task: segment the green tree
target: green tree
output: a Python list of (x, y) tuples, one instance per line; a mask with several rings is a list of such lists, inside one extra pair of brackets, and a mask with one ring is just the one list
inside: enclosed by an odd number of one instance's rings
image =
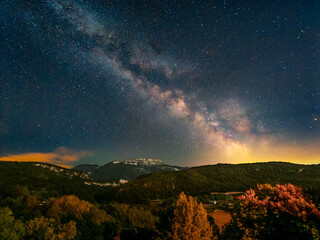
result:
[(0, 210), (0, 239), (3, 240), (20, 240), (25, 234), (25, 228), (23, 223), (15, 218), (13, 215), (12, 211), (7, 207), (1, 207)]
[(101, 210), (95, 206), (92, 206), (90, 209), (89, 213), (87, 214), (90, 221), (94, 224), (98, 226), (100, 226), (102, 223), (109, 222), (113, 219), (112, 218), (109, 214), (108, 216), (104, 210)]

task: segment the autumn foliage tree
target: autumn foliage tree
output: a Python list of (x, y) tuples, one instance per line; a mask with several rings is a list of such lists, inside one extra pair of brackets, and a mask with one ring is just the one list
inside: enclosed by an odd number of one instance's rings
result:
[(62, 224), (57, 221), (53, 218), (47, 218), (43, 216), (41, 216), (41, 217), (30, 220), (27, 225), (27, 229), (28, 237), (33, 239), (44, 240), (70, 240), (75, 238), (77, 233), (76, 228), (76, 224), (73, 220), (65, 224)]
[(244, 238), (259, 239), (319, 239), (319, 227), (320, 211), (313, 203), (313, 202), (306, 197), (301, 188), (290, 184), (272, 186), (268, 184), (264, 184), (262, 185), (257, 185), (257, 189), (251, 189), (239, 197), (241, 208), (236, 220), (240, 228), (244, 234)]
[(198, 204), (195, 199), (190, 196), (188, 197), (183, 193), (181, 193), (177, 202), (176, 207), (174, 211), (174, 216), (172, 226), (172, 231), (171, 238), (174, 240), (195, 240), (193, 239), (202, 240), (207, 240), (212, 239), (212, 228), (207, 218), (207, 214), (201, 203)]
[(82, 215), (89, 213), (91, 208), (93, 205), (87, 201), (81, 200), (76, 196), (74, 195), (67, 195), (69, 196), (64, 196), (57, 199), (57, 200), (53, 201), (49, 209), (48, 210), (47, 215), (51, 217), (57, 217), (63, 215), (71, 215), (75, 217), (76, 218), (80, 219), (84, 216)]
[(56, 219), (60, 219), (62, 215), (63, 216), (70, 216), (81, 220), (85, 218), (89, 219), (92, 223), (99, 226), (103, 223), (111, 220), (111, 216), (107, 215), (105, 211), (98, 208), (92, 204), (86, 201), (80, 200), (77, 196), (71, 195), (67, 195), (69, 196), (64, 196), (52, 202), (50, 207), (47, 212), (48, 216)]

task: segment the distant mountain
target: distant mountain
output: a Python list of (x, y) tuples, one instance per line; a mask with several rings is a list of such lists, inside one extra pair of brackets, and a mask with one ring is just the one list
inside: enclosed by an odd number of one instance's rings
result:
[(92, 171), (93, 173), (98, 167), (99, 169), (99, 165), (95, 164), (80, 164), (82, 165), (78, 165), (73, 168), (76, 170), (81, 171), (89, 175), (91, 175)]
[(139, 176), (148, 173), (163, 171), (178, 171), (186, 169), (182, 167), (172, 166), (164, 164), (161, 160), (157, 159), (145, 158), (138, 158), (140, 159), (135, 159), (123, 161), (122, 162), (116, 161), (111, 162), (102, 166), (85, 164), (79, 165), (74, 168), (75, 170), (79, 170), (84, 172), (88, 174), (92, 178), (97, 180), (110, 181), (120, 181), (121, 179), (126, 180), (134, 180)]

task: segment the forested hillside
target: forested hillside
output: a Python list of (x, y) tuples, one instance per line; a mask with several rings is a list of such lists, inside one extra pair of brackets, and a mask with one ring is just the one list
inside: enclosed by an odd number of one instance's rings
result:
[(204, 194), (208, 195), (212, 192), (243, 191), (255, 186), (259, 183), (267, 183), (271, 184), (282, 183), (290, 183), (302, 186), (305, 191), (311, 193), (320, 192), (320, 165), (303, 165), (288, 163), (277, 162), (245, 164), (221, 164), (196, 167), (180, 171), (169, 171), (146, 174), (139, 177), (135, 180), (119, 186), (106, 186), (109, 184), (98, 183), (82, 172), (47, 164), (33, 163), (0, 162), (0, 183), (2, 191), (9, 188), (10, 185), (25, 185), (31, 190), (40, 191), (42, 195), (55, 196), (60, 196), (68, 194), (74, 194), (86, 200), (102, 202), (115, 201), (135, 203), (143, 202), (154, 199), (164, 199), (176, 196), (182, 192), (195, 196)]
[(88, 175), (82, 172), (71, 169), (68, 169), (49, 164), (26, 162), (0, 162), (0, 192), (5, 195), (12, 190), (12, 188), (18, 185), (21, 186), (25, 186), (32, 192), (36, 192), (38, 196), (43, 198), (63, 196), (62, 195), (74, 194), (84, 199), (95, 202), (94, 195), (102, 191), (108, 187), (103, 187), (94, 185), (95, 181), (91, 180)]
[[(288, 229), (283, 228), (283, 235), (302, 236), (306, 239), (316, 239), (320, 225), (320, 213), (318, 209), (319, 204), (320, 174), (319, 165), (301, 165), (285, 163), (263, 163), (231, 165), (226, 164), (198, 167), (176, 172), (159, 172), (141, 176), (136, 180), (119, 186), (114, 184), (97, 182), (84, 173), (75, 170), (63, 168), (48, 164), (39, 163), (0, 162), (0, 239), (24, 240), (33, 239), (65, 240), (70, 239), (88, 240), (97, 239), (137, 239), (141, 240), (160, 239), (180, 239), (179, 235), (197, 234), (197, 231), (190, 233), (184, 230), (197, 226), (199, 231), (205, 231), (208, 237), (203, 239), (241, 239), (246, 234), (253, 234), (267, 235), (262, 231), (257, 232), (255, 226), (268, 224), (268, 231), (289, 223), (294, 225)], [(226, 227), (219, 230), (211, 213), (219, 208), (233, 214), (231, 222), (227, 222)], [(252, 189), (240, 198), (228, 197), (217, 198), (217, 194), (211, 192), (244, 191), (252, 187), (257, 189), (255, 194)], [(265, 212), (253, 212), (238, 201), (245, 201), (253, 199), (259, 210), (262, 203), (266, 211), (270, 212), (266, 218)], [(252, 197), (260, 193), (265, 197), (264, 193), (276, 197), (266, 204), (265, 200)], [(246, 220), (245, 214), (254, 215), (260, 218), (252, 226)], [(189, 227), (180, 224), (177, 219), (191, 218), (194, 218)], [(289, 210), (281, 205), (286, 206), (287, 196), (297, 199), (288, 203)], [(206, 209), (196, 202), (206, 203)], [(306, 226), (305, 221), (306, 217), (311, 219)], [(187, 212), (193, 212), (194, 215), (183, 215)], [(284, 185), (274, 185), (277, 183), (291, 183)], [(281, 219), (274, 223), (274, 217)], [(299, 186), (303, 188), (307, 194), (303, 193)], [(182, 210), (192, 207), (192, 211)], [(181, 192), (187, 193), (189, 197), (184, 196)], [(264, 185), (257, 185), (257, 183), (269, 183)], [(280, 206), (274, 212), (274, 206)], [(201, 225), (197, 215), (201, 216)], [(270, 235), (279, 233), (270, 231)], [(177, 199), (180, 194), (180, 199), (177, 204)], [(205, 223), (205, 229), (200, 227)]]
[(121, 186), (117, 195), (119, 201), (128, 201), (132, 199), (140, 200), (144, 198), (147, 199), (164, 199), (174, 195), (175, 196), (183, 191), (188, 194), (195, 195), (209, 194), (213, 192), (244, 191), (252, 187), (255, 187), (257, 183), (267, 183), (271, 184), (282, 183), (292, 183), (303, 187), (306, 192), (319, 192), (320, 188), (320, 165), (303, 165), (279, 162), (271, 162), (267, 163), (239, 164), (221, 164), (197, 167), (178, 172), (161, 172), (143, 175), (136, 180)]

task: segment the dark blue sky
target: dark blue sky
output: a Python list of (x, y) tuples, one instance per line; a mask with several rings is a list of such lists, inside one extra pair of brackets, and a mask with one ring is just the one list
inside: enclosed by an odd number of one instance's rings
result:
[(186, 165), (212, 164), (219, 162), (246, 162), (276, 160), (311, 163), (320, 162), (320, 123), (320, 53), (320, 1), (101, 1), (42, 0), (32, 1), (8, 1), (0, 2), (0, 66), (1, 70), (0, 111), (0, 155), (9, 157), (31, 153), (61, 153), (61, 149), (71, 155), (81, 152), (80, 162), (99, 163), (138, 157), (155, 157), (171, 164)]

